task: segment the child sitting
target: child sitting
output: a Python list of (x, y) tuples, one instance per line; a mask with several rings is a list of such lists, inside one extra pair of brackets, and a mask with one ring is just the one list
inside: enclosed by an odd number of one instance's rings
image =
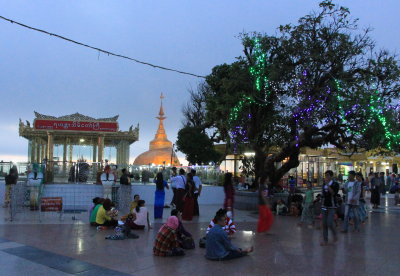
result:
[(286, 215), (288, 213), (288, 209), (284, 203), (283, 200), (278, 200), (276, 207), (276, 214), (279, 215)]
[[(231, 236), (236, 232), (236, 228), (234, 223), (231, 218), (227, 216), (227, 210), (225, 209), (219, 209), (216, 214), (216, 216), (219, 215), (224, 215), (225, 217), (225, 227), (223, 227), (223, 230), (229, 235), (227, 236)], [(211, 229), (215, 226), (216, 222), (213, 218), (210, 223), (206, 231), (206, 234), (208, 234)]]

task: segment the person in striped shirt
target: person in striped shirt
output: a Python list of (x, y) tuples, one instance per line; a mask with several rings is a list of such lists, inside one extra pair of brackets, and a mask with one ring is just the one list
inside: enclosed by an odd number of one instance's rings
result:
[[(231, 218), (227, 215), (228, 211), (225, 209), (219, 209), (216, 214), (216, 216), (221, 216), (221, 215), (225, 217), (225, 225), (223, 228), (224, 231), (230, 236), (232, 236), (236, 231), (236, 227), (234, 223)], [(214, 218), (210, 223), (206, 231), (206, 234), (210, 233), (209, 232), (215, 225), (217, 223)]]

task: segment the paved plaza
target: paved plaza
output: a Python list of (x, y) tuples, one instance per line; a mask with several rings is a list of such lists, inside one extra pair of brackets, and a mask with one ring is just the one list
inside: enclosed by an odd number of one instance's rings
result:
[[(204, 258), (205, 249), (199, 248), (187, 251), (184, 257), (161, 258), (153, 256), (152, 251), (154, 237), (162, 222), (156, 221), (152, 230), (136, 231), (141, 238), (134, 240), (104, 240), (105, 235), (113, 234), (113, 230), (99, 231), (83, 222), (87, 217), (87, 213), (76, 215), (74, 221), (71, 214), (65, 214), (61, 223), (55, 215), (47, 214), (40, 224), (32, 211), (26, 211), (18, 215), (14, 222), (7, 221), (7, 209), (3, 209), (1, 214), (3, 218), (0, 227), (0, 259), (1, 275), (97, 275), (135, 275), (140, 276), (163, 275), (336, 275), (397, 275), (399, 271), (399, 243), (396, 237), (400, 223), (400, 208), (386, 206), (370, 214), (370, 219), (363, 227), (361, 233), (340, 234), (338, 244), (320, 247), (320, 230), (296, 227), (298, 219), (291, 217), (275, 217), (275, 223), (269, 234), (256, 234), (257, 213), (252, 212), (236, 211), (235, 216), (238, 230), (232, 242), (242, 247), (254, 246), (254, 252), (249, 256), (234, 260), (222, 262), (209, 261)], [(185, 222), (186, 228), (192, 233), (196, 240), (203, 236), (209, 221), (218, 206), (202, 206), (200, 217), (191, 222)], [(165, 209), (167, 213), (171, 210)]]

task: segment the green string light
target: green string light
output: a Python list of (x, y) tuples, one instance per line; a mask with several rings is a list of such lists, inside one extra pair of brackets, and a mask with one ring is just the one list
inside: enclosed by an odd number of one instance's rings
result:
[[(267, 63), (267, 58), (266, 54), (262, 50), (261, 44), (258, 38), (253, 39), (254, 49), (254, 54), (253, 56), (255, 60), (254, 65), (249, 68), (249, 72), (254, 78), (254, 83), (255, 87), (258, 92), (262, 92), (264, 97), (264, 101), (268, 101), (267, 100), (269, 93), (269, 81), (267, 75), (265, 74)], [(265, 106), (267, 103), (260, 103), (256, 101), (253, 97), (247, 96), (242, 96), (241, 100), (232, 108), (230, 112), (229, 119), (230, 123), (231, 123), (237, 120), (244, 107), (248, 105), (255, 104), (259, 106)]]
[[(394, 134), (393, 127), (389, 123), (386, 117), (384, 116), (382, 108), (382, 100), (379, 95), (379, 91), (375, 89), (375, 93), (371, 95), (370, 100), (369, 111), (369, 116), (365, 124), (361, 127), (361, 131), (350, 129), (350, 126), (347, 126), (347, 129), (350, 133), (358, 135), (365, 133), (368, 128), (374, 120), (374, 116), (380, 122), (384, 130), (384, 135), (387, 142), (386, 144), (387, 148), (391, 150), (394, 145), (399, 145), (400, 133)], [(338, 80), (335, 80), (336, 87), (339, 92), (337, 98), (339, 104), (339, 108), (341, 116), (343, 122), (347, 124), (346, 115), (342, 104), (344, 100), (342, 96), (339, 94), (343, 91)]]

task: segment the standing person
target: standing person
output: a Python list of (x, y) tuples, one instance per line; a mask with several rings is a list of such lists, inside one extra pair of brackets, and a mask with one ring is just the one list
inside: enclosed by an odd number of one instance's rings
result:
[(14, 167), (10, 168), (9, 173), (5, 178), (5, 183), (6, 187), (5, 192), (4, 208), (8, 207), (10, 205), (11, 199), (12, 185), (16, 185), (18, 180), (18, 172), (16, 166), (12, 166)]
[(101, 181), (101, 183), (103, 186), (103, 198), (107, 198), (111, 200), (112, 198), (112, 188), (115, 183), (115, 176), (112, 171), (110, 166), (108, 165), (106, 165), (103, 172), (100, 177)]
[(133, 178), (133, 175), (129, 173), (127, 169), (125, 168), (121, 169), (122, 175), (120, 178), (120, 185), (121, 183), (120, 192), (120, 198), (119, 207), (120, 211), (127, 211), (131, 202), (131, 196), (132, 192), (131, 185), (131, 178)]
[(339, 189), (339, 184), (333, 180), (333, 173), (330, 169), (325, 172), (325, 177), (324, 184), (322, 190), (322, 198), (323, 196), (322, 205), (322, 217), (323, 237), (323, 241), (321, 242), (321, 246), (324, 246), (328, 244), (328, 230), (330, 229), (333, 235), (334, 242), (338, 241), (337, 240), (337, 235), (334, 223), (334, 216), (336, 211), (337, 205), (337, 196)]
[(224, 206), (223, 204), (224, 209), (227, 209), (230, 208), (232, 212), (233, 211), (234, 199), (234, 195), (235, 193), (232, 178), (232, 173), (229, 173), (229, 172), (225, 174), (224, 183), (224, 189), (225, 195)]
[(269, 190), (268, 188), (270, 184), (269, 182), (269, 178), (267, 176), (265, 179), (259, 180), (259, 193), (258, 197), (259, 203), (259, 217), (257, 227), (257, 231), (258, 233), (265, 232), (269, 231), (273, 223), (274, 218), (270, 208), (269, 203), (266, 199), (269, 195)]
[(384, 172), (380, 172), (379, 179), (380, 177), (380, 193), (383, 195), (387, 194), (386, 193), (385, 179), (385, 175)]
[(191, 221), (193, 217), (194, 205), (194, 196), (195, 184), (193, 180), (193, 175), (190, 173), (187, 174), (186, 189), (186, 193), (184, 197), (184, 205), (182, 215), (182, 219), (185, 220)]
[(348, 231), (349, 220), (350, 216), (351, 211), (353, 213), (354, 223), (354, 227), (355, 231), (359, 231), (359, 211), (358, 213), (359, 205), (359, 201), (361, 193), (361, 188), (362, 182), (355, 180), (356, 175), (355, 171), (349, 171), (348, 179), (344, 185), (343, 190), (344, 194), (346, 195), (345, 199), (346, 203), (345, 208), (344, 222), (343, 226), (342, 233), (347, 233)]
[(373, 206), (372, 208), (377, 209), (380, 204), (380, 190), (381, 182), (378, 173), (375, 173), (373, 178), (370, 181), (371, 199), (370, 199)]
[(173, 192), (173, 196), (172, 200), (170, 204), (172, 207), (176, 207), (176, 190), (177, 190), (176, 186), (176, 182), (175, 178), (177, 175), (177, 169), (176, 167), (172, 167), (171, 169), (172, 171), (170, 179), (171, 187)]
[(293, 176), (289, 176), (288, 182), (289, 186), (289, 189), (290, 193), (295, 193), (295, 189), (296, 181)]
[(221, 214), (221, 215), (217, 214), (213, 220), (216, 221), (216, 225), (211, 229), (207, 235), (206, 248), (206, 258), (212, 260), (216, 260), (220, 261), (224, 260), (228, 260), (245, 256), (249, 253), (253, 251), (253, 247), (243, 250), (234, 246), (228, 238), (227, 233), (222, 229), (225, 225), (225, 216)]
[(393, 177), (392, 179), (392, 174), (387, 171), (386, 174), (386, 191), (389, 191), (393, 183), (392, 181)]
[(186, 180), (185, 173), (184, 169), (181, 168), (179, 171), (179, 175), (173, 178), (176, 184), (176, 195), (175, 199), (176, 209), (181, 212), (183, 212), (184, 200), (184, 199), (186, 192)]
[(366, 184), (364, 181), (364, 179), (362, 173), (361, 174), (360, 172), (356, 174), (356, 179), (357, 181), (362, 183), (361, 188), (360, 198), (359, 203), (359, 214), (360, 222), (363, 223), (364, 223), (367, 217), (366, 207), (365, 204), (366, 204), (365, 197), (365, 192), (367, 188)]
[(198, 198), (200, 197), (202, 189), (202, 183), (200, 179), (196, 174), (196, 170), (192, 169), (191, 172), (193, 176), (193, 180), (195, 185), (194, 198), (194, 207), (193, 216), (199, 216), (199, 209)]
[(164, 181), (162, 172), (158, 172), (155, 179), (156, 187), (154, 205), (154, 218), (157, 219), (162, 219), (165, 199), (165, 193), (164, 188), (170, 189), (166, 181)]
[(311, 181), (307, 181), (307, 190), (306, 190), (303, 202), (303, 210), (302, 210), (300, 226), (304, 223), (307, 223), (309, 227), (312, 227), (314, 220), (313, 199), (314, 201), (313, 194), (314, 193)]

